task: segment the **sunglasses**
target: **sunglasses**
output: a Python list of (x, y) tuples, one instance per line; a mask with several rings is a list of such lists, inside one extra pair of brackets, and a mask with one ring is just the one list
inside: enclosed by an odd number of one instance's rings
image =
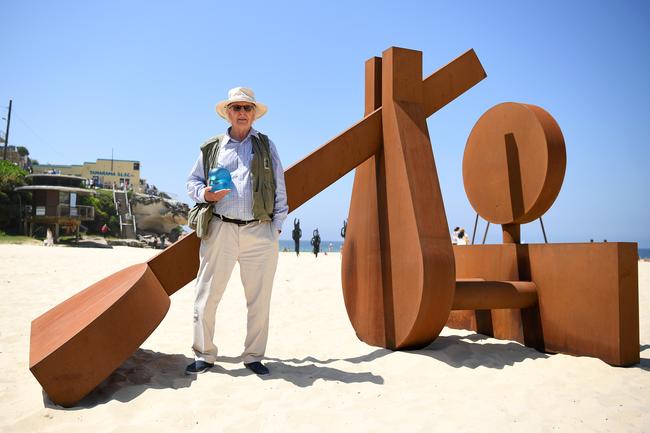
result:
[(242, 109), (247, 112), (253, 111), (252, 110), (256, 107), (252, 105), (230, 105), (229, 108), (236, 112), (238, 112), (242, 110)]

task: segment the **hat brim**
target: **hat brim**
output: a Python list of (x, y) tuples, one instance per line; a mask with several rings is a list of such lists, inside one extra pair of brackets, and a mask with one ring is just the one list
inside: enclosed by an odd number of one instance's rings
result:
[(267, 106), (259, 102), (253, 102), (246, 100), (236, 101), (238, 100), (223, 100), (218, 103), (215, 108), (216, 113), (221, 117), (226, 120), (228, 120), (227, 113), (227, 105), (238, 102), (246, 102), (255, 105), (255, 121), (265, 115), (268, 110)]

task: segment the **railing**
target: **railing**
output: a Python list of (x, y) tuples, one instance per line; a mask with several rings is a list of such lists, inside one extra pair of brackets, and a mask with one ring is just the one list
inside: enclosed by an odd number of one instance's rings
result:
[(92, 206), (83, 206), (81, 205), (72, 207), (66, 204), (61, 204), (54, 206), (24, 206), (25, 216), (29, 218), (50, 217), (64, 217), (86, 221), (89, 220), (94, 220), (95, 214), (95, 208)]
[[(119, 218), (120, 232), (122, 237), (127, 238), (131, 236), (135, 236), (136, 230), (136, 220), (132, 213), (131, 205), (126, 187), (122, 190), (116, 189), (114, 186), (113, 193), (113, 200)], [(128, 227), (132, 225), (132, 229)], [(130, 234), (131, 230), (133, 234)]]

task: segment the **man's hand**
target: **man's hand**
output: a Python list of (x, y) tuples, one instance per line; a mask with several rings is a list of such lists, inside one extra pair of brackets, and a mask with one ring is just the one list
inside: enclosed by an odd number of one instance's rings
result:
[(215, 192), (211, 192), (209, 188), (205, 190), (204, 199), (208, 202), (217, 202), (223, 198), (229, 193), (232, 191), (228, 189), (219, 190)]

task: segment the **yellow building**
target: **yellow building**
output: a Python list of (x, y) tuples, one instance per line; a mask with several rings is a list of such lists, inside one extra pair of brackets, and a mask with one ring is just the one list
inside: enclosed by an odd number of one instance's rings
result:
[(79, 176), (89, 180), (90, 186), (96, 186), (101, 188), (116, 189), (127, 189), (131, 188), (137, 192), (143, 192), (144, 188), (143, 186), (144, 180), (140, 178), (140, 161), (108, 159), (97, 159), (96, 162), (84, 162), (83, 165), (58, 165), (46, 164), (33, 166), (33, 173), (43, 173), (64, 174), (68, 175)]

